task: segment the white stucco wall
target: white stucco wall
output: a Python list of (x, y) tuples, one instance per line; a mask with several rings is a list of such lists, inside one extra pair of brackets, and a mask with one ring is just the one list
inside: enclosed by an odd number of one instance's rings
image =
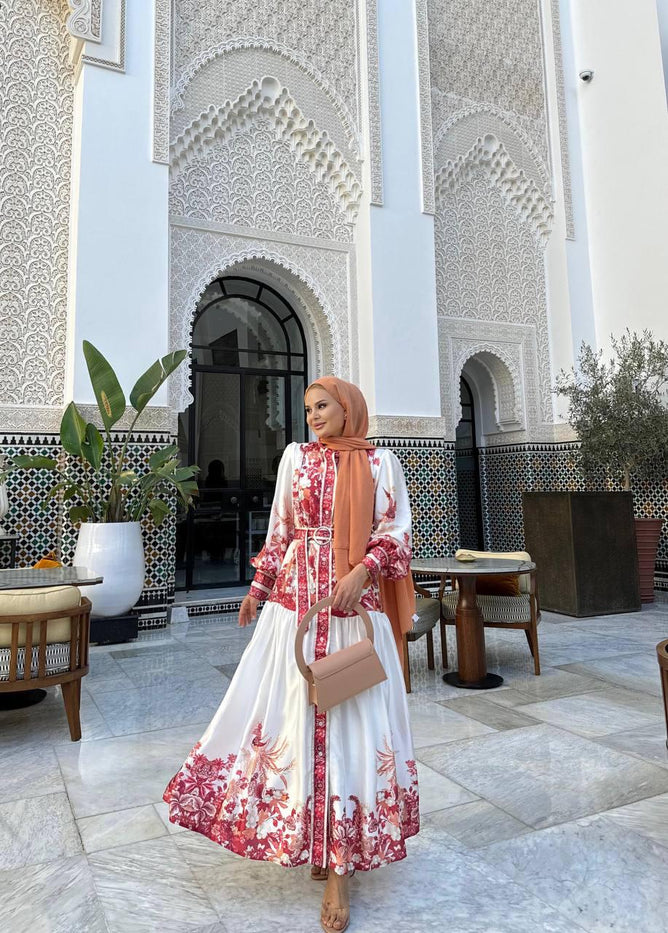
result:
[[(168, 225), (167, 221), (168, 167), (151, 161), (153, 79), (153, 22), (149, 7), (139, 3), (127, 3), (127, 38), (125, 74), (86, 64), (81, 75), (77, 98), (80, 104), (81, 148), (75, 160), (78, 194), (76, 226), (76, 252), (73, 266), (74, 312), (74, 398), (81, 402), (94, 402), (81, 349), (83, 339), (91, 341), (112, 363), (127, 394), (140, 373), (168, 350)], [(166, 405), (165, 391), (155, 402)]]
[(370, 208), (370, 242), (375, 370), (375, 410), (376, 414), (440, 416), (440, 406), (433, 217), (421, 212), (420, 130), (418, 107), (418, 74), (413, 0), (378, 0), (378, 10), (384, 201), (383, 206)]
[(664, 231), (668, 209), (668, 126), (657, 13), (656, 0), (570, 0), (575, 72), (594, 70), (594, 80), (589, 84), (579, 81), (577, 90), (583, 176), (597, 345), (608, 348), (610, 333), (619, 334), (628, 326), (636, 330), (651, 328), (658, 336), (668, 337), (668, 317), (665, 310), (668, 293), (668, 239)]

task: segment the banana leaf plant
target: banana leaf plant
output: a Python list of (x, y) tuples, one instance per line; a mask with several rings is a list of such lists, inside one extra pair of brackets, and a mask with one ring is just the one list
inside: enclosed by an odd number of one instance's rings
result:
[(47, 501), (60, 495), (68, 505), (69, 519), (74, 522), (120, 522), (139, 521), (148, 512), (157, 526), (173, 511), (165, 498), (176, 494), (187, 509), (199, 490), (195, 478), (200, 469), (197, 465), (181, 466), (178, 447), (170, 445), (153, 452), (145, 469), (132, 469), (128, 463), (128, 451), (133, 430), (141, 414), (163, 384), (185, 359), (186, 351), (180, 350), (156, 360), (139, 378), (130, 393), (129, 400), (135, 415), (124, 434), (112, 441), (112, 430), (127, 411), (126, 399), (114, 370), (102, 354), (89, 341), (83, 341), (83, 352), (100, 415), (103, 434), (94, 423), (87, 423), (73, 401), (66, 407), (60, 425), (61, 446), (69, 457), (53, 458), (46, 456), (17, 455), (7, 459), (6, 467), (0, 475), (0, 483), (17, 470), (49, 470), (58, 473), (58, 479), (47, 493)]

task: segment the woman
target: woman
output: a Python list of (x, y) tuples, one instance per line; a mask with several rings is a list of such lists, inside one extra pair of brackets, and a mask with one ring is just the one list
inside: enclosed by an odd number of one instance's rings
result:
[[(308, 387), (305, 397), (307, 421), (318, 441), (287, 446), (281, 460), (265, 546), (253, 562), (257, 573), (239, 612), (239, 626), (247, 626), (255, 616), (259, 600), (267, 601), (221, 706), (206, 731), (164, 793), (172, 821), (203, 834), (239, 855), (292, 867), (312, 863), (312, 879), (326, 880), (321, 915), (324, 931), (345, 931), (349, 922), (348, 876), (356, 869), (369, 870), (406, 857), (405, 840), (419, 831), (417, 779), (399, 651), (403, 632), (411, 628), (414, 598), (410, 574), (411, 532), (409, 502), (399, 461), (390, 451), (376, 449), (364, 439), (368, 429), (367, 406), (358, 387), (333, 377), (323, 377)], [(331, 611), (323, 611), (311, 622), (303, 646), (307, 662), (359, 641), (365, 634), (360, 618), (350, 611), (359, 601), (369, 612), (374, 625), (375, 645), (388, 679), (324, 713), (309, 705), (307, 685), (296, 665), (293, 646), (297, 623), (312, 603), (333, 595)]]

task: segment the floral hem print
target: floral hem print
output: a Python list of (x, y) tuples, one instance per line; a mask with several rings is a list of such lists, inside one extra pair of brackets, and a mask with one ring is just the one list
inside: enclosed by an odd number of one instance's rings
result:
[[(204, 835), (234, 853), (249, 859), (272, 861), (287, 867), (301, 866), (310, 862), (312, 811), (311, 798), (296, 806), (289, 803), (287, 776), (295, 766), (287, 753), (287, 740), (274, 740), (263, 734), (262, 723), (257, 723), (252, 732), (250, 744), (235, 755), (210, 760), (200, 752), (201, 744), (197, 743), (182, 768), (169, 783), (162, 797), (169, 806), (169, 821)], [(385, 738), (383, 749), (376, 749), (377, 774), (384, 777), (385, 786), (378, 790), (372, 807), (351, 794), (345, 804), (338, 795), (330, 798), (328, 814), (328, 867), (342, 875), (353, 869), (370, 870), (406, 857), (405, 840), (419, 831), (419, 807), (416, 764), (412, 759), (405, 763), (411, 782), (406, 788), (398, 785), (394, 752)]]

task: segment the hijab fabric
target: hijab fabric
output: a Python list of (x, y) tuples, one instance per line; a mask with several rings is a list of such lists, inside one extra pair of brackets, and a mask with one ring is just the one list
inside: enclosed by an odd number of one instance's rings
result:
[[(332, 376), (323, 376), (308, 386), (305, 394), (315, 386), (321, 387), (341, 404), (346, 414), (342, 436), (322, 437), (319, 442), (328, 448), (339, 452), (333, 522), (333, 544), (336, 573), (338, 581), (364, 559), (373, 525), (375, 490), (367, 451), (376, 448), (365, 439), (368, 429), (368, 409), (363, 395), (358, 386)], [(411, 571), (401, 580), (389, 580), (381, 575), (379, 580), (382, 606), (391, 623), (400, 659), (403, 665), (403, 634), (412, 629), (415, 606), (415, 597)]]

